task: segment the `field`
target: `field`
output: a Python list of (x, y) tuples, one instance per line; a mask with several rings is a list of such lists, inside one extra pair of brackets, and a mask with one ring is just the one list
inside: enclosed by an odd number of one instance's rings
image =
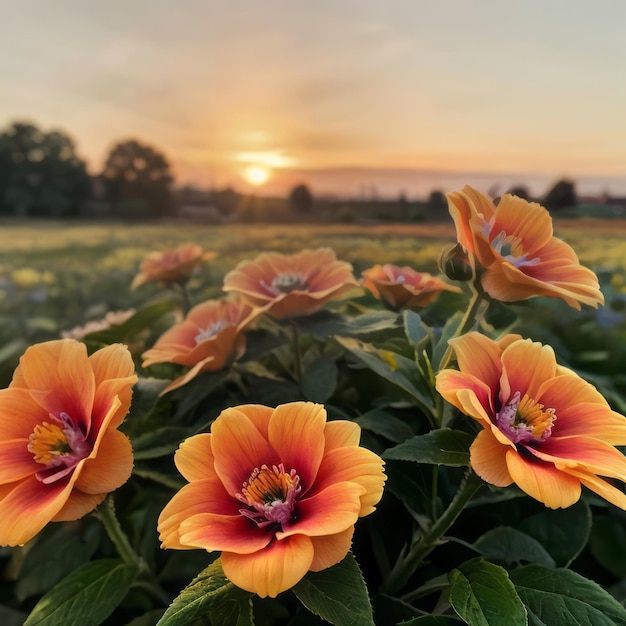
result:
[[(462, 357), (454, 363), (448, 338), (460, 339), (474, 327), (493, 337), (507, 334), (523, 360), (532, 349), (541, 351), (544, 376), (550, 369), (566, 405), (572, 388), (553, 359), (590, 383), (583, 421), (590, 407), (594, 418), (614, 410), (626, 415), (626, 221), (579, 219), (554, 222), (555, 234), (573, 247), (583, 264), (597, 272), (606, 306), (577, 310), (560, 299), (541, 297), (510, 304), (485, 299), (465, 282), (418, 310), (393, 311), (365, 289), (351, 289), (349, 298), (292, 318), (262, 316), (247, 334), (245, 347), (224, 366), (179, 377), (183, 363), (163, 360), (144, 368), (145, 351), (181, 317), (182, 292), (149, 283), (130, 289), (144, 255), (190, 242), (216, 253), (186, 284), (191, 305), (222, 297), (224, 276), (242, 262), (269, 250), (287, 253), (330, 246), (340, 260), (351, 262), (356, 278), (373, 265), (389, 263), (435, 274), (441, 247), (456, 241), (453, 224), (236, 224), (232, 225), (16, 222), (0, 224), (0, 388), (8, 385), (24, 349), (41, 350), (41, 343), (117, 311), (137, 310), (128, 322), (82, 337), (90, 351), (122, 348), (139, 377), (122, 431), (130, 438), (128, 482), (105, 489), (114, 493), (80, 523), (50, 524), (23, 549), (0, 548), (0, 561), (8, 583), (0, 589), (0, 621), (11, 626), (26, 624), (90, 623), (174, 626), (198, 622), (225, 625), (292, 626), (421, 624), (431, 613), (448, 626), (502, 624), (472, 616), (470, 600), (486, 611), (505, 612), (511, 624), (527, 624), (527, 611), (536, 611), (545, 624), (560, 624), (560, 601), (582, 625), (611, 610), (616, 624), (626, 624), (626, 558), (622, 512), (602, 499), (626, 509), (624, 495), (599, 487), (564, 504), (495, 481), (486, 488), (467, 467), (478, 428), (467, 412), (456, 411), (435, 392), (435, 380), (448, 367), (461, 368)], [(361, 429), (360, 445), (385, 459), (386, 491), (376, 511), (358, 526), (350, 552), (342, 560), (279, 588), (280, 595), (262, 588), (244, 586), (215, 550), (160, 550), (157, 529), (160, 511), (184, 484), (171, 459), (180, 444), (210, 430), (230, 409), (259, 408), (287, 406), (325, 407), (330, 420), (354, 421)], [(522, 416), (519, 389), (509, 389), (510, 402), (496, 412), (498, 428), (514, 404), (515, 428), (541, 418), (550, 422), (531, 443), (541, 445), (567, 419), (568, 411), (537, 403), (533, 412)], [(601, 446), (589, 463), (592, 473), (624, 480), (626, 464), (613, 446), (626, 440), (617, 426), (608, 443), (583, 436), (583, 444)], [(73, 357), (48, 368), (32, 358), (37, 374), (22, 374), (22, 383), (47, 376), (64, 393), (90, 387)], [(193, 328), (193, 351), (221, 335), (223, 322), (204, 319)], [(28, 450), (63, 442), (44, 438), (53, 428), (45, 421), (28, 435)], [(363, 489), (348, 469), (336, 483), (358, 500)], [(307, 447), (306, 430), (286, 421), (285, 437)], [(382, 461), (370, 477), (382, 494)], [(620, 456), (604, 475), (601, 454)], [(68, 563), (58, 559), (57, 543), (68, 545)], [(257, 514), (247, 510), (247, 529), (255, 529)], [(526, 365), (510, 370), (519, 380), (528, 374)], [(512, 336), (516, 333), (544, 344), (545, 348)], [(546, 590), (557, 596), (554, 606), (543, 597)], [(18, 532), (0, 521), (0, 533)], [(296, 463), (309, 457), (298, 448)], [(243, 478), (256, 481), (258, 468)], [(503, 597), (492, 590), (508, 585)], [(279, 275), (292, 279), (289, 266)], [(481, 495), (463, 509), (479, 488)]]

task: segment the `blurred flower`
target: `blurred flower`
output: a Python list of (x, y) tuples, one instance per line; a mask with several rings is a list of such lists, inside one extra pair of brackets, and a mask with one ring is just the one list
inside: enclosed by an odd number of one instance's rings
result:
[(20, 288), (27, 289), (37, 286), (42, 282), (42, 276), (40, 272), (33, 268), (20, 268), (15, 270), (11, 274), (11, 278), (16, 286)]
[(224, 368), (243, 354), (245, 350), (245, 328), (261, 313), (258, 309), (254, 310), (239, 299), (208, 300), (192, 308), (183, 321), (170, 328), (157, 340), (154, 346), (143, 354), (143, 366), (147, 367), (154, 364), (167, 362), (179, 364), (191, 368), (182, 376), (174, 380), (162, 393), (166, 393), (187, 383), (203, 371), (216, 371)]
[(444, 370), (437, 375), (436, 388), (444, 398), (483, 427), (470, 449), (471, 466), (482, 479), (496, 486), (505, 487), (514, 482), (527, 494), (554, 509), (570, 506), (580, 499), (582, 484), (618, 507), (626, 510), (626, 495), (602, 477), (626, 482), (626, 458), (614, 446), (626, 445), (626, 418), (610, 409), (609, 405), (593, 386), (568, 369), (557, 364), (552, 348), (510, 334), (496, 342), (474, 331), (449, 341), (455, 350), (460, 371)]
[(382, 460), (372, 452), (359, 446), (360, 427), (352, 422), (339, 420), (327, 422), (324, 406), (306, 402), (295, 402), (272, 408), (259, 405), (246, 405), (224, 410), (211, 426), (211, 434), (200, 434), (185, 440), (175, 455), (177, 468), (189, 482), (165, 507), (158, 520), (162, 547), (180, 549), (199, 548), (222, 551), (222, 564), (225, 574), (235, 585), (264, 597), (273, 597), (297, 584), (308, 571), (320, 571), (341, 561), (350, 549), (355, 521), (374, 511), (374, 506), (381, 498), (385, 479)]
[(128, 320), (136, 314), (136, 309), (129, 309), (125, 311), (111, 311), (107, 312), (104, 318), (97, 320), (92, 320), (88, 322), (83, 326), (77, 326), (67, 331), (61, 331), (61, 337), (66, 338), (70, 338), (79, 340), (89, 334), (109, 329), (113, 326), (120, 325)]
[(561, 298), (570, 306), (580, 310), (580, 303), (596, 307), (604, 302), (596, 275), (590, 270), (580, 264), (574, 251), (568, 244), (553, 236), (552, 220), (548, 211), (540, 205), (508, 194), (503, 195), (497, 207), (491, 199), (466, 185), (462, 191), (448, 194), (449, 211), (455, 222), (458, 241), (474, 256), (482, 269), (481, 278), (482, 287), (492, 298), (505, 302), (519, 301), (535, 296)]
[(88, 356), (85, 345), (68, 338), (39, 344), (29, 347), (21, 358), (9, 388), (0, 391), (0, 459), (0, 545), (21, 545), (33, 538), (49, 521), (68, 521), (80, 518), (95, 508), (111, 492), (126, 482), (133, 466), (133, 455), (129, 439), (117, 429), (129, 410), (133, 385), (137, 380), (132, 359), (127, 349), (121, 344), (111, 345)]
[(328, 248), (321, 248), (316, 250), (305, 250), (295, 254), (263, 253), (252, 261), (244, 261), (226, 275), (223, 287), (225, 291), (238, 291), (244, 300), (253, 306), (262, 307), (278, 319), (309, 315), (321, 309), (328, 301), (342, 297), (359, 286), (349, 263), (338, 261), (334, 251)]
[(175, 249), (164, 251), (154, 251), (147, 254), (140, 264), (140, 270), (131, 284), (132, 290), (147, 282), (155, 282), (170, 286), (176, 283), (185, 284), (195, 270), (202, 262), (215, 258), (216, 253), (204, 252), (201, 246), (194, 244), (182, 244)]
[(377, 264), (363, 272), (363, 285), (367, 288), (378, 298), (385, 300), (392, 308), (411, 308), (424, 307), (434, 302), (442, 291), (461, 292), (460, 288), (450, 285), (428, 273), (420, 273), (409, 267), (400, 267), (390, 264), (381, 265)]

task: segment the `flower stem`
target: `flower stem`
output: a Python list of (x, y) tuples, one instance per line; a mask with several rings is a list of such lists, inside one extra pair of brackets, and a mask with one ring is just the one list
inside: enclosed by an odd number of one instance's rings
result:
[(396, 593), (404, 587), (413, 573), (423, 561), (440, 543), (441, 538), (447, 530), (451, 527), (463, 510), (465, 506), (483, 484), (481, 480), (469, 468), (461, 483), (457, 492), (448, 507), (426, 532), (410, 547), (406, 553), (399, 558), (383, 585), (383, 592), (388, 593)]
[(176, 283), (179, 287), (180, 292), (181, 296), (181, 304), (182, 312), (185, 317), (192, 307), (192, 306), (188, 291), (185, 284), (181, 282)]
[(108, 496), (96, 511), (95, 514), (101, 521), (109, 537), (115, 546), (119, 555), (125, 563), (137, 566), (140, 570), (146, 567), (145, 563), (135, 551), (130, 543), (128, 537), (124, 532), (116, 516), (112, 496)]

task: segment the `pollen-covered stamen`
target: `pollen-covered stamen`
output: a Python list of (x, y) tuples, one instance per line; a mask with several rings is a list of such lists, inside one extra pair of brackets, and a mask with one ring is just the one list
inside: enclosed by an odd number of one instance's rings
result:
[(91, 448), (83, 433), (75, 424), (67, 413), (61, 412), (58, 417), (51, 415), (51, 423), (45, 421), (40, 424), (36, 425), (29, 437), (27, 447), (36, 462), (46, 467), (35, 475), (39, 480), (47, 484), (56, 481), (69, 473), (77, 463), (89, 455)]
[(515, 392), (509, 401), (496, 416), (496, 425), (513, 443), (542, 442), (551, 437), (553, 425), (556, 419), (555, 409), (550, 408), (546, 409), (543, 405), (532, 399), (526, 394), (522, 398), (520, 392)]
[(196, 344), (198, 344), (207, 339), (211, 338), (215, 336), (230, 324), (223, 320), (219, 320), (211, 324), (210, 324), (204, 329), (200, 328), (198, 334), (194, 337)]
[(253, 521), (261, 528), (265, 527), (271, 524), (279, 524), (283, 530), (291, 522), (297, 495), (301, 492), (300, 479), (295, 470), (286, 473), (283, 463), (269, 468), (264, 464), (259, 468), (255, 468), (250, 477), (243, 485), (241, 493), (235, 495), (238, 499), (252, 509), (240, 509), (240, 513)]
[(308, 289), (308, 284), (304, 276), (299, 272), (297, 273), (286, 273), (277, 275), (269, 285), (264, 281), (261, 281), (262, 286), (275, 296), (277, 296), (283, 293), (289, 293), (295, 290), (300, 290), (300, 291)]

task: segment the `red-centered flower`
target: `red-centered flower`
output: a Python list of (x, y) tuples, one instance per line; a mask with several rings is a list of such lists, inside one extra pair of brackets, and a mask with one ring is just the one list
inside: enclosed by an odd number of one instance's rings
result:
[(372, 452), (359, 446), (360, 428), (356, 423), (345, 421), (327, 421), (324, 406), (307, 402), (295, 402), (272, 408), (259, 405), (247, 405), (226, 409), (213, 423), (210, 434), (196, 435), (183, 442), (175, 456), (176, 466), (189, 483), (176, 494), (160, 514), (158, 526), (163, 548), (185, 549), (196, 548), (220, 551), (224, 573), (235, 585), (264, 597), (273, 597), (297, 584), (307, 572), (325, 569), (341, 561), (350, 549), (355, 523), (358, 518), (374, 511), (374, 506), (381, 498), (385, 479), (382, 460)]
[(164, 333), (156, 342), (153, 347), (143, 354), (143, 366), (147, 367), (154, 364), (168, 362), (182, 365), (190, 368), (187, 372), (167, 386), (162, 393), (168, 392), (185, 384), (202, 372), (221, 370), (244, 353), (246, 344), (245, 329), (261, 313), (237, 299), (223, 299), (221, 300), (210, 300), (193, 307), (182, 322), (175, 325)]
[(216, 253), (210, 252), (205, 252), (201, 246), (194, 244), (183, 244), (174, 249), (165, 251), (154, 251), (147, 254), (140, 264), (140, 271), (135, 277), (131, 285), (132, 290), (147, 282), (157, 282), (169, 287), (176, 283), (183, 284), (187, 282), (196, 268), (205, 261), (216, 257)]
[(0, 390), (0, 545), (21, 545), (33, 538), (49, 521), (65, 521), (78, 519), (92, 510), (110, 493), (128, 480), (133, 466), (133, 455), (129, 439), (117, 429), (130, 408), (132, 387), (137, 380), (132, 359), (126, 347), (121, 344), (110, 345), (88, 356), (85, 345), (69, 338), (30, 346), (21, 358), (9, 388)]
[(571, 307), (581, 309), (580, 303), (596, 307), (604, 301), (596, 275), (590, 270), (580, 264), (576, 254), (568, 244), (553, 236), (552, 220), (548, 211), (540, 205), (509, 194), (503, 195), (497, 206), (488, 197), (466, 185), (462, 191), (448, 194), (449, 211), (455, 223), (458, 241), (475, 257), (480, 267), (482, 288), (494, 299), (506, 302), (520, 301), (535, 296), (561, 298)]
[(379, 299), (384, 299), (392, 308), (415, 308), (424, 307), (434, 302), (442, 291), (461, 292), (460, 288), (447, 284), (442, 280), (427, 273), (418, 272), (408, 266), (400, 267), (390, 264), (381, 265), (377, 264), (363, 272), (363, 285), (367, 288)]
[(484, 481), (500, 487), (506, 487), (514, 482), (527, 494), (554, 509), (570, 506), (580, 499), (582, 484), (618, 507), (626, 510), (626, 495), (613, 484), (613, 479), (626, 482), (626, 457), (613, 446), (626, 445), (626, 418), (611, 410), (607, 402), (595, 388), (572, 371), (557, 364), (552, 348), (510, 334), (496, 342), (474, 331), (450, 341), (456, 354), (460, 371), (448, 369), (437, 374), (436, 387), (444, 398), (483, 427), (470, 449), (471, 466)]
[(338, 261), (334, 251), (327, 247), (315, 250), (305, 250), (295, 254), (263, 253), (252, 261), (244, 261), (225, 276), (223, 290), (228, 291), (238, 291), (243, 299), (253, 306), (261, 307), (278, 319), (309, 315), (321, 309), (328, 301), (345, 296), (358, 287), (351, 265), (345, 262)]

